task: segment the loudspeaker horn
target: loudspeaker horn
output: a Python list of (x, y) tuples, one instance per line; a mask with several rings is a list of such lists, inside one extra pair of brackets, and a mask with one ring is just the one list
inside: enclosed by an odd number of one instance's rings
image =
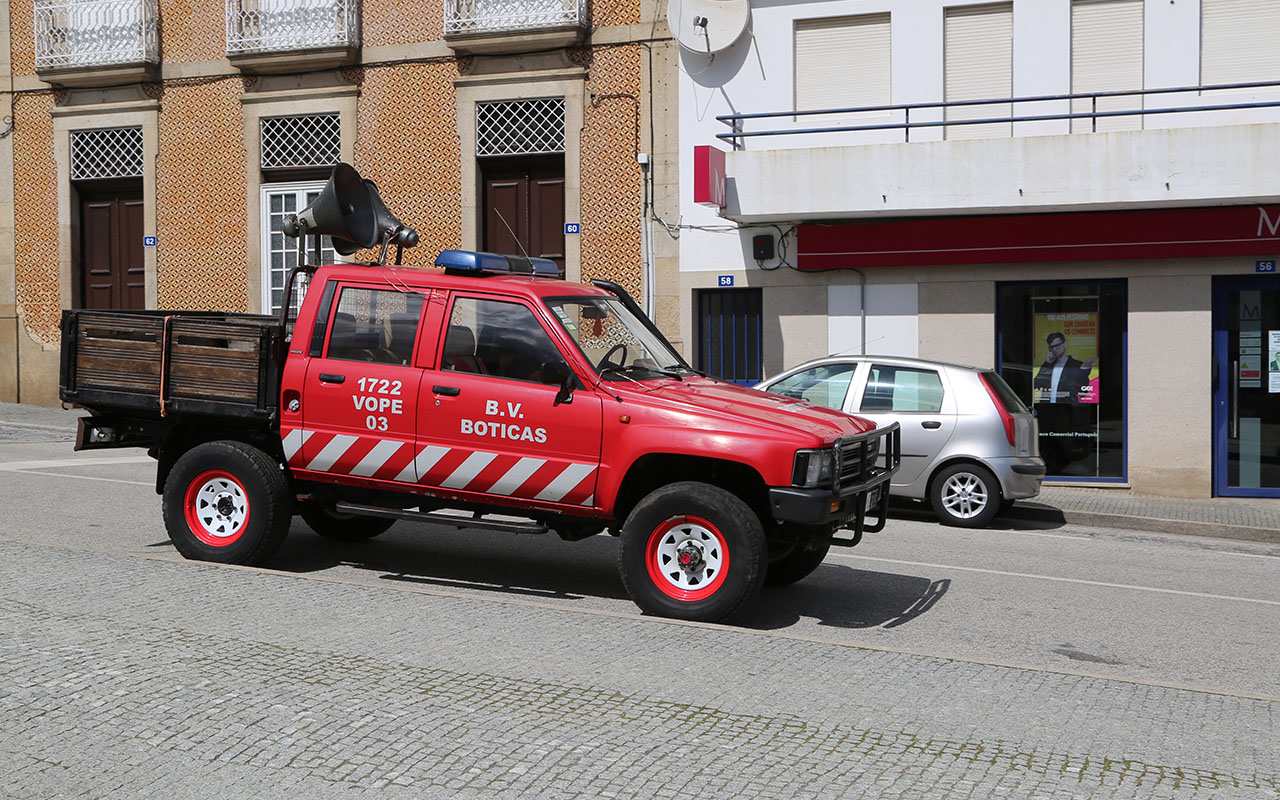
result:
[(414, 230), (404, 225), (387, 207), (382, 199), (375, 183), (371, 180), (365, 179), (364, 183), (369, 193), (374, 209), (375, 226), (378, 232), (379, 240), (388, 232), (393, 234), (392, 242), (402, 247), (414, 247), (418, 242), (418, 236)]
[(374, 196), (356, 170), (348, 164), (337, 163), (328, 182), (318, 197), (295, 217), (286, 217), (282, 224), (282, 233), (292, 237), (303, 235), (331, 236), (336, 251), (346, 256), (359, 249), (375, 246), (380, 240)]

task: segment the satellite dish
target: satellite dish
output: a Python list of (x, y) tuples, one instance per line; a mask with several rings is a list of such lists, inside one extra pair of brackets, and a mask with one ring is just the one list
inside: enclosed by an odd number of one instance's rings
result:
[(750, 17), (749, 0), (669, 0), (667, 15), (669, 27), (680, 46), (692, 52), (704, 55), (713, 55), (733, 45), (745, 33)]

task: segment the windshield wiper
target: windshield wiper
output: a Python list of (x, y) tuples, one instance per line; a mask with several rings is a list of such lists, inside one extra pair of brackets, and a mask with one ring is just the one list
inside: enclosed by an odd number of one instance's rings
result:
[(673, 372), (688, 373), (704, 377), (708, 375), (704, 372), (700, 371), (683, 364), (673, 364), (663, 368), (664, 372), (668, 373)]
[(607, 374), (617, 375), (619, 377), (639, 384), (641, 382), (624, 373), (628, 368), (609, 366), (609, 367), (599, 368), (598, 373), (602, 378)]
[(606, 367), (598, 371), (600, 375), (611, 373), (631, 381), (639, 383), (639, 381), (625, 373), (634, 372), (656, 374), (682, 381), (683, 377), (679, 373), (666, 369), (660, 369), (655, 367), (639, 366), (634, 364), (624, 367)]

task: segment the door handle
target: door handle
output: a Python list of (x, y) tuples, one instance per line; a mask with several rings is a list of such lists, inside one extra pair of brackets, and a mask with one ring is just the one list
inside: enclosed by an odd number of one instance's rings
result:
[(1238, 360), (1232, 360), (1231, 390), (1230, 432), (1229, 437), (1237, 440), (1239, 437), (1238, 397), (1239, 393), (1239, 364)]
[(434, 393), (446, 396), (458, 396), (460, 393), (460, 388), (456, 387), (439, 385), (433, 385), (432, 389)]
[(345, 375), (326, 373), (320, 373), (318, 377), (322, 383), (339, 384), (344, 383), (346, 378)]
[(939, 421), (929, 420), (931, 421), (924, 421), (920, 424), (923, 428), (932, 430), (937, 429), (941, 427), (942, 423)]

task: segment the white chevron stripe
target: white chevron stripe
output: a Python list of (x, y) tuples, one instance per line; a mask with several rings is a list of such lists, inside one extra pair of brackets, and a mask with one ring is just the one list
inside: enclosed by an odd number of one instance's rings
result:
[(333, 438), (307, 466), (307, 469), (319, 471), (328, 471), (339, 458), (357, 441), (359, 437), (343, 434), (336, 434)]
[(312, 435), (313, 431), (305, 430), (299, 428), (291, 431), (286, 435), (282, 441), (283, 448), (287, 461), (291, 461), (295, 455), (299, 452), (304, 444)]
[(531, 476), (547, 462), (543, 459), (525, 457), (520, 460), (488, 490), (489, 493), (510, 496)]
[(534, 499), (555, 502), (560, 501), (563, 497), (596, 469), (592, 464), (569, 464), (562, 473), (537, 495)]
[(414, 482), (418, 481), (442, 458), (450, 452), (451, 448), (428, 445), (415, 458), (413, 462), (404, 469), (397, 477), (396, 481)]
[(490, 463), (497, 457), (497, 453), (491, 453), (476, 451), (469, 455), (465, 461), (449, 476), (440, 485), (445, 488), (463, 489)]
[(402, 447), (403, 443), (392, 440), (381, 440), (374, 447), (351, 472), (352, 476), (369, 477), (373, 475)]

